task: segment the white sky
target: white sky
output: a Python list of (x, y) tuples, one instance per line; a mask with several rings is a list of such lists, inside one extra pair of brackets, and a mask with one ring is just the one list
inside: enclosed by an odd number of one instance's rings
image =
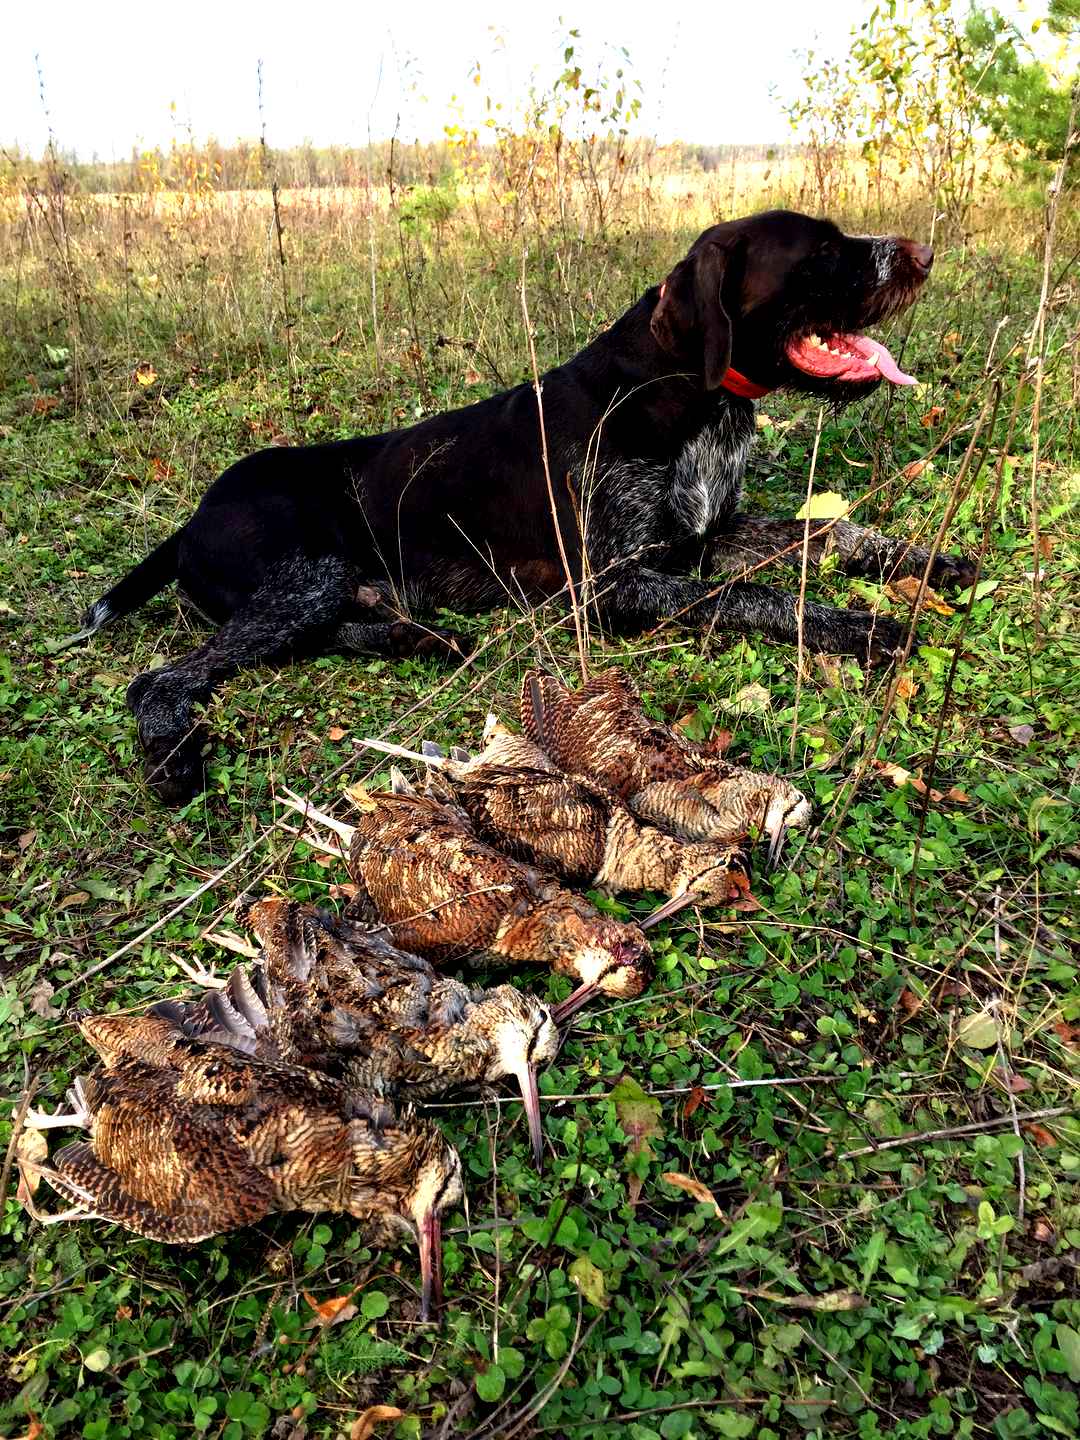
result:
[[(52, 126), (59, 146), (108, 159), (126, 156), (134, 140), (165, 144), (189, 124), (198, 140), (213, 135), (223, 142), (259, 135), (256, 61), (263, 60), (267, 141), (282, 148), (307, 138), (317, 143), (363, 143), (370, 127), (374, 139), (391, 134), (398, 114), (403, 141), (440, 137), (455, 94), (469, 106), (465, 116), (475, 123), (483, 95), (520, 104), (533, 69), (550, 82), (562, 65), (560, 6), (543, 0), (519, 6), (463, 0), (391, 0), (390, 4), (344, 4), (334, 0), (192, 1), (171, 5), (113, 0), (40, 0), (33, 5), (23, 2), (5, 7), (0, 55), (0, 141), (39, 154), (48, 137), (34, 57), (38, 54)], [(853, 22), (867, 13), (861, 0), (696, 0), (645, 6), (609, 0), (571, 0), (565, 10), (581, 33), (580, 48), (597, 55), (605, 44), (626, 47), (642, 91), (641, 129), (661, 137), (706, 142), (772, 141), (788, 138), (787, 126), (769, 87), (788, 97), (797, 90), (799, 70), (792, 52), (818, 43), (829, 52), (842, 50)], [(475, 88), (467, 78), (479, 59), (483, 83)]]

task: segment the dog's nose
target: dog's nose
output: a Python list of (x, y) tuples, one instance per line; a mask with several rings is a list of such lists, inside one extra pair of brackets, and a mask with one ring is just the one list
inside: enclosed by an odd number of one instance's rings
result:
[(903, 243), (914, 265), (924, 276), (929, 273), (933, 265), (934, 253), (930, 246), (907, 240)]

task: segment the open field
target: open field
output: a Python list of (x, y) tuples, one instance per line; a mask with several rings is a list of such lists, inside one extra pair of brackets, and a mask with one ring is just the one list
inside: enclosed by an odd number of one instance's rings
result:
[[(376, 1434), (493, 1437), (1013, 1437), (1080, 1434), (1080, 1145), (1076, 890), (1080, 865), (1076, 498), (1080, 474), (1077, 232), (1066, 216), (1051, 273), (1039, 425), (1023, 363), (1042, 281), (1042, 217), (995, 200), (976, 210), (968, 243), (945, 233), (927, 296), (892, 329), (891, 349), (924, 384), (822, 419), (814, 487), (862, 501), (855, 517), (898, 534), (933, 538), (959, 479), (946, 545), (986, 555), (975, 598), (923, 616), (902, 680), (826, 660), (797, 669), (793, 651), (666, 628), (630, 646), (592, 635), (591, 663), (628, 665), (657, 711), (701, 734), (730, 730), (729, 756), (789, 774), (815, 798), (815, 829), (792, 845), (784, 871), (754, 879), (759, 912), (684, 916), (657, 939), (658, 981), (643, 1001), (586, 1011), (541, 1085), (550, 1155), (542, 1178), (531, 1170), (521, 1108), (507, 1091), (433, 1112), (462, 1150), (469, 1205), (449, 1223), (442, 1331), (414, 1325), (415, 1252), (374, 1253), (345, 1218), (287, 1216), (191, 1249), (170, 1249), (97, 1224), (38, 1228), (7, 1189), (0, 1231), (0, 1435), (114, 1437), (346, 1435), (368, 1405), (399, 1407)], [(255, 447), (386, 429), (527, 377), (519, 287), (523, 262), (541, 367), (570, 355), (667, 270), (706, 221), (800, 195), (759, 166), (739, 176), (667, 177), (559, 207), (528, 188), (501, 204), (463, 185), (449, 214), (423, 192), (317, 191), (282, 195), (283, 268), (267, 194), (82, 197), (45, 184), (29, 205), (13, 195), (0, 230), (0, 468), (3, 484), (0, 692), (3, 888), (0, 1145), (21, 1092), (51, 1107), (89, 1060), (73, 1011), (138, 1006), (192, 989), (176, 962), (232, 963), (207, 933), (231, 929), (231, 903), (247, 887), (324, 901), (341, 874), (274, 825), (273, 785), (282, 778), (323, 804), (380, 768), (350, 754), (348, 735), (476, 744), (488, 709), (511, 715), (521, 671), (538, 660), (574, 674), (574, 636), (557, 610), (454, 620), (482, 642), (474, 662), (453, 674), (423, 663), (335, 659), (239, 677), (213, 702), (210, 790), (180, 812), (163, 812), (144, 791), (123, 689), (134, 674), (197, 643), (202, 624), (170, 591), (82, 647), (53, 651), (86, 604), (179, 523), (224, 464)], [(802, 400), (774, 395), (762, 404), (747, 505), (790, 514), (803, 502), (819, 414)], [(813, 596), (907, 613), (901, 601), (834, 572), (809, 579)], [(355, 1317), (321, 1331), (312, 1304), (352, 1293)], [(610, 1093), (627, 1076), (647, 1092), (632, 1123)], [(912, 194), (894, 225), (925, 237), (932, 218)], [(881, 215), (856, 208), (836, 217), (855, 230), (884, 228)], [(712, 1192), (698, 1204), (672, 1173)], [(801, 1082), (729, 1089), (730, 1080)]]

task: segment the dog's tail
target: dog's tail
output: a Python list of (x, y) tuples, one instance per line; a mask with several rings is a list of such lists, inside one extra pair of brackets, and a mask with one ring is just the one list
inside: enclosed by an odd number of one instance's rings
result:
[(177, 577), (180, 540), (184, 526), (163, 542), (102, 597), (89, 607), (82, 618), (82, 636), (91, 635), (111, 621), (136, 609)]

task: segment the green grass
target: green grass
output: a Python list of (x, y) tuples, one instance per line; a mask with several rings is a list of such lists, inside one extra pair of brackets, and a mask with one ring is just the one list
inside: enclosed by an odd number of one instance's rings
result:
[[(857, 514), (898, 534), (933, 535), (970, 435), (962, 430), (914, 480), (900, 475), (961, 418), (993, 343), (1005, 389), (989, 458), (960, 509), (948, 543), (975, 551), (990, 520), (983, 592), (969, 616), (927, 616), (875, 758), (924, 772), (943, 725), (934, 788), (967, 796), (930, 805), (915, 866), (922, 796), (869, 770), (841, 819), (889, 678), (809, 664), (795, 706), (795, 656), (786, 649), (666, 630), (633, 645), (593, 643), (592, 664), (627, 664), (658, 714), (733, 731), (730, 756), (792, 775), (816, 800), (816, 829), (793, 845), (785, 871), (755, 880), (760, 912), (695, 916), (656, 939), (658, 978), (647, 998), (586, 1013), (543, 1084), (545, 1117), (552, 1152), (545, 1175), (532, 1172), (519, 1104), (475, 1096), (435, 1113), (464, 1155), (469, 1210), (447, 1222), (447, 1305), (439, 1333), (397, 1319), (416, 1282), (415, 1252), (372, 1253), (347, 1218), (286, 1216), (189, 1250), (164, 1248), (97, 1224), (39, 1229), (7, 1194), (0, 1275), (0, 1433), (110, 1437), (339, 1435), (368, 1404), (395, 1404), (407, 1417), (377, 1433), (446, 1434), (630, 1437), (1076, 1435), (1080, 1373), (1080, 1123), (1073, 1113), (877, 1150), (873, 1142), (1010, 1116), (1075, 1103), (1080, 1015), (1073, 942), (1078, 871), (1075, 491), (1078, 447), (1067, 370), (1076, 291), (1063, 284), (1051, 310), (1038, 491), (1047, 555), (1035, 632), (1029, 506), (1031, 390), (1025, 391), (996, 507), (994, 475), (1039, 284), (1033, 260), (989, 247), (945, 254), (912, 320), (904, 360), (926, 383), (825, 420), (815, 488), (876, 495)], [(215, 741), (208, 792), (178, 813), (161, 811), (142, 787), (124, 684), (194, 643), (201, 627), (170, 592), (81, 648), (51, 652), (83, 607), (176, 524), (225, 462), (278, 434), (309, 440), (383, 427), (477, 397), (525, 374), (513, 243), (475, 235), (461, 216), (448, 240), (409, 234), (413, 317), (393, 232), (379, 233), (380, 347), (366, 311), (366, 231), (350, 247), (312, 220), (292, 233), (293, 391), (280, 326), (278, 277), (262, 265), (265, 230), (251, 221), (237, 245), (205, 221), (166, 237), (136, 216), (128, 276), (87, 220), (74, 239), (82, 318), (45, 241), (21, 264), (15, 231), (0, 252), (0, 428), (4, 510), (0, 740), (4, 862), (0, 1065), (9, 1102), (34, 1078), (37, 1103), (54, 1104), (91, 1058), (74, 1029), (73, 1009), (142, 1005), (190, 987), (173, 959), (232, 962), (208, 939), (246, 885), (323, 901), (340, 874), (270, 825), (278, 777), (324, 800), (371, 771), (329, 732), (476, 742), (488, 709), (511, 715), (519, 674), (540, 655), (573, 670), (573, 641), (562, 616), (508, 613), (457, 621), (491, 643), (476, 666), (451, 675), (424, 664), (335, 659), (240, 676), (209, 707)], [(571, 352), (678, 253), (685, 236), (629, 229), (619, 238), (539, 237), (530, 259), (541, 364)], [(769, 398), (746, 503), (783, 513), (801, 504), (818, 415), (801, 401)], [(88, 982), (81, 974), (165, 914), (249, 845), (251, 851), (219, 884)], [(356, 1318), (317, 1335), (305, 1291), (321, 1300), (359, 1287)], [(862, 604), (882, 596), (833, 572), (810, 578), (814, 596)], [(662, 1179), (674, 1171), (710, 1189), (715, 1207)], [(799, 1078), (800, 1085), (708, 1089), (734, 1079)], [(735, 714), (732, 700), (752, 684), (769, 704)], [(943, 719), (953, 647), (962, 652)]]

